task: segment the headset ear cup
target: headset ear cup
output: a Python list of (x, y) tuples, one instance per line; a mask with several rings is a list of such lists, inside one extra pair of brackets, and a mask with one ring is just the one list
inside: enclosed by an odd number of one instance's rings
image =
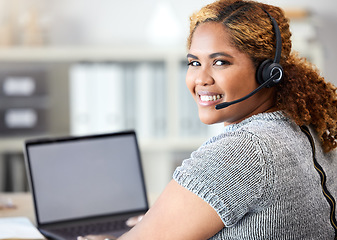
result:
[(271, 59), (266, 59), (268, 60), (263, 61), (259, 66), (256, 73), (256, 79), (259, 85), (263, 84), (269, 77), (265, 78), (263, 77), (267, 74), (265, 74), (266, 71), (273, 62)]
[(262, 73), (264, 82), (271, 78), (271, 76), (276, 74), (279, 73), (279, 74), (272, 78), (274, 79), (265, 87), (269, 88), (274, 86), (280, 82), (283, 76), (283, 70), (282, 66), (278, 63), (273, 63), (273, 62), (270, 64), (265, 66)]

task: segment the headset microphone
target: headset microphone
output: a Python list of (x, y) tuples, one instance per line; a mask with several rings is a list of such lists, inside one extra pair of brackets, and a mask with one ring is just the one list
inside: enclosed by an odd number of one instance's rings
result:
[[(217, 110), (225, 108), (229, 106), (243, 101), (254, 95), (256, 93), (265, 87), (272, 82), (275, 82), (281, 80), (282, 76), (282, 71), (279, 71), (279, 72), (272, 75), (267, 81), (262, 84), (257, 88), (250, 93), (243, 97), (239, 99), (229, 102), (224, 102), (216, 105), (215, 108)], [(276, 80), (275, 77), (279, 75), (279, 76)]]
[(267, 59), (263, 61), (257, 69), (256, 75), (256, 79), (260, 86), (253, 91), (247, 95), (239, 99), (229, 102), (224, 102), (217, 105), (215, 107), (217, 110), (225, 108), (229, 106), (243, 101), (252, 96), (265, 87), (269, 88), (279, 83), (283, 76), (283, 67), (279, 64), (281, 56), (282, 44), (282, 40), (280, 30), (275, 19), (265, 10), (264, 10), (269, 17), (272, 23), (274, 30), (276, 41), (276, 49), (274, 59)]

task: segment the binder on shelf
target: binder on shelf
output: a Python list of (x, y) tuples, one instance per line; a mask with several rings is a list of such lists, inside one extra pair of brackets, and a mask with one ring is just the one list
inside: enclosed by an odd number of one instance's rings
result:
[(90, 71), (92, 66), (89, 64), (76, 64), (71, 66), (69, 76), (69, 90), (70, 94), (69, 98), (70, 102), (70, 129), (72, 135), (78, 135), (90, 133), (90, 128), (92, 120), (92, 117), (90, 113), (91, 108), (90, 107), (90, 83)]
[(28, 185), (26, 173), (23, 156), (21, 152), (5, 152), (3, 155), (4, 165), (5, 171), (4, 186), (3, 191), (12, 192), (23, 192), (28, 190)]
[(125, 118), (124, 116), (125, 102), (129, 96), (124, 94), (124, 84), (123, 71), (122, 66), (116, 63), (103, 63), (101, 64), (97, 64), (95, 68), (96, 72), (96, 77), (95, 84), (93, 88), (95, 92), (94, 95), (95, 102), (93, 102), (94, 106), (92, 108), (94, 116), (94, 120), (93, 127), (94, 131), (98, 133), (111, 132), (122, 130), (125, 128)]
[(136, 129), (138, 135), (145, 138), (158, 137), (165, 137), (167, 126), (167, 106), (166, 70), (163, 62), (127, 62), (125, 63), (78, 63), (72, 66), (70, 70), (70, 99), (71, 135), (78, 135), (118, 131), (126, 129)]
[(78, 63), (71, 67), (70, 72), (70, 84), (71, 134), (76, 135), (93, 134), (116, 131), (124, 129), (125, 125), (124, 114), (124, 96), (123, 69), (119, 64), (111, 63)]
[(163, 62), (141, 62), (136, 65), (134, 82), (135, 96), (135, 128), (140, 136), (145, 138), (154, 137), (165, 137), (167, 126), (167, 100), (166, 75), (164, 64)]
[(139, 63), (136, 68), (136, 72), (135, 77), (136, 75), (135, 83), (136, 95), (135, 93), (136, 99), (136, 107), (135, 111), (136, 117), (136, 123), (135, 127), (137, 132), (139, 136), (144, 138), (148, 138), (154, 135), (154, 121), (153, 121), (155, 113), (153, 105), (156, 100), (154, 97), (155, 92), (153, 86), (154, 83), (153, 70), (152, 66), (148, 63)]
[(125, 128), (128, 129), (134, 129), (136, 124), (136, 116), (135, 112), (136, 108), (136, 101), (135, 97), (136, 93), (135, 82), (136, 74), (135, 76), (136, 68), (136, 63), (132, 62), (129, 62), (124, 64), (124, 89), (123, 93), (126, 99), (125, 98), (124, 104), (125, 108), (124, 110), (125, 124)]

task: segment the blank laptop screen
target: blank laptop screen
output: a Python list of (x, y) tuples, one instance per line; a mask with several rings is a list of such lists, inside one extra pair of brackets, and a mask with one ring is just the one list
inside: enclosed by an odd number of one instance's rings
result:
[(72, 219), (132, 211), (147, 209), (146, 195), (140, 163), (137, 143), (134, 134), (127, 134), (125, 135), (109, 136), (94, 138), (86, 138), (74, 140), (56, 141), (52, 143), (40, 143), (28, 145), (27, 154), (31, 175), (32, 186), (35, 194), (35, 201), (38, 219), (40, 224)]

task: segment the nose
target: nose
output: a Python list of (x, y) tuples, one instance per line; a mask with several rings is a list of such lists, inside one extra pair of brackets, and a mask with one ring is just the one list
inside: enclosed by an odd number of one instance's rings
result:
[(214, 80), (212, 76), (207, 69), (200, 69), (198, 75), (197, 75), (195, 80), (195, 84), (203, 86), (210, 85), (212, 85), (214, 82)]

